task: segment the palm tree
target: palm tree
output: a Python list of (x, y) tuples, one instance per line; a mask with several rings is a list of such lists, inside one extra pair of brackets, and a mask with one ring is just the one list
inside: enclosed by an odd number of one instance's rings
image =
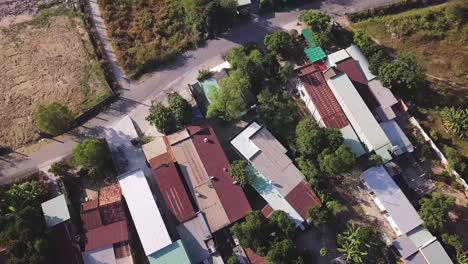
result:
[(442, 110), (443, 123), (446, 128), (450, 133), (458, 136), (461, 138), (466, 138), (468, 135), (468, 109), (457, 109), (453, 107), (447, 107)]
[(352, 223), (348, 225), (348, 229), (343, 233), (338, 235), (338, 243), (341, 245), (338, 249), (339, 252), (344, 254), (347, 261), (354, 264), (359, 264), (364, 263), (364, 257), (368, 255), (366, 248), (368, 247), (362, 240), (360, 236), (361, 227), (355, 225)]

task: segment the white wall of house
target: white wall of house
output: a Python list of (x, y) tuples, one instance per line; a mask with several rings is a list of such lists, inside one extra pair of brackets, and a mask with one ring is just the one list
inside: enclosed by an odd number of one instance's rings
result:
[(323, 122), (322, 118), (315, 105), (311, 99), (305, 88), (303, 84), (299, 82), (298, 89), (301, 99), (303, 100), (307, 107), (310, 112), (314, 118), (321, 127), (325, 127), (325, 125)]

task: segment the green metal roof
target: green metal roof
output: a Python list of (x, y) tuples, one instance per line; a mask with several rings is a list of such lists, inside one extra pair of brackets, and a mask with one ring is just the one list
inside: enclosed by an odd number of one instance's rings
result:
[(308, 48), (304, 50), (305, 53), (307, 57), (311, 62), (315, 62), (325, 58), (327, 56), (321, 47), (315, 47), (313, 48)]
[(148, 256), (150, 264), (170, 264), (174, 263), (181, 264), (190, 264), (191, 262), (188, 256), (185, 247), (180, 239), (168, 246)]
[(313, 36), (313, 33), (311, 29), (307, 28), (302, 31), (302, 34), (306, 40), (310, 48), (318, 47), (317, 42), (316, 44), (315, 40)]

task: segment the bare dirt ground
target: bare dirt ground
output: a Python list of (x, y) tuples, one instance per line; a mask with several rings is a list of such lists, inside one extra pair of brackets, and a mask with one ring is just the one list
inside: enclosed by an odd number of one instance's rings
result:
[[(34, 112), (38, 105), (57, 101), (66, 106), (77, 115), (90, 108), (99, 101), (105, 98), (109, 93), (104, 84), (104, 78), (97, 61), (90, 41), (81, 21), (78, 17), (70, 15), (45, 15), (44, 13), (39, 15), (30, 22), (14, 25), (7, 28), (0, 28), (0, 95), (0, 146), (8, 146), (15, 149), (37, 139), (36, 128), (33, 117)], [(50, 10), (46, 12), (59, 12)]]

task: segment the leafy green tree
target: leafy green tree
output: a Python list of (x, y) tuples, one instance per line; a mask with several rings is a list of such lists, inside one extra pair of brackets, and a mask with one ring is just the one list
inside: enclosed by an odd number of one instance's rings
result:
[(282, 94), (274, 93), (264, 90), (257, 96), (258, 104), (257, 111), (260, 119), (275, 136), (284, 141), (292, 139), (293, 135), (291, 128), (296, 127), (299, 117), (296, 107), (290, 98)]
[(274, 229), (278, 231), (276, 235), (278, 237), (287, 239), (292, 240), (296, 235), (297, 234), (295, 224), (293, 220), (289, 218), (287, 214), (283, 211), (279, 210), (275, 210), (269, 218), (269, 221), (271, 225), (272, 223)]
[(292, 64), (288, 62), (286, 62), (285, 65), (280, 68), (280, 72), (279, 72), (282, 83), (285, 84), (289, 83), (290, 81), (294, 76), (294, 69)]
[(352, 264), (371, 263), (382, 263), (379, 261), (384, 261), (382, 254), (382, 249), (386, 246), (380, 238), (376, 229), (368, 226), (357, 226), (352, 223), (348, 225), (346, 230), (338, 235), (337, 240), (339, 252), (344, 254), (347, 262)]
[(313, 32), (329, 31), (329, 30), (331, 26), (331, 20), (330, 16), (323, 12), (318, 11), (314, 10), (307, 10), (309, 11), (304, 11), (300, 13), (299, 18), (298, 16), (299, 21), (303, 22), (311, 28)]
[(320, 128), (314, 121), (309, 118), (299, 121), (296, 130), (296, 146), (298, 151), (304, 156), (314, 158), (321, 153), (324, 149), (328, 148), (333, 151), (337, 149), (343, 142), (343, 138), (340, 131), (334, 129)]
[(291, 46), (293, 42), (293, 38), (289, 33), (279, 30), (265, 36), (264, 41), (263, 41), (266, 49), (275, 54), (283, 56), (287, 53)]
[(80, 166), (87, 171), (89, 176), (93, 178), (97, 178), (104, 177), (110, 175), (113, 171), (113, 164), (110, 151), (106, 142), (106, 141), (99, 139), (86, 139), (72, 149), (73, 162), (76, 166)]
[(51, 173), (56, 176), (65, 176), (71, 168), (72, 167), (65, 162), (63, 161), (59, 161), (54, 163), (53, 163), (49, 169), (48, 172)]
[(29, 205), (36, 205), (41, 203), (45, 198), (48, 192), (47, 191), (43, 184), (37, 181), (28, 181), (21, 183), (13, 184), (7, 192), (5, 197), (7, 202), (10, 206), (10, 211), (16, 211), (25, 207)]
[(376, 154), (372, 154), (369, 158), (369, 162), (368, 162), (370, 167), (373, 167), (383, 165), (383, 160), (380, 156)]
[[(225, 88), (224, 89), (222, 84), (219, 89), (215, 87), (211, 87), (210, 91), (208, 93), (208, 97), (210, 98), (211, 102), (208, 108), (207, 115), (208, 118), (218, 118), (227, 122), (237, 120), (241, 117), (242, 114), (247, 108), (245, 101), (242, 97), (241, 91), (235, 89)], [(221, 82), (223, 84), (226, 79)]]
[(317, 228), (321, 228), (327, 226), (335, 224), (335, 220), (329, 209), (325, 207), (311, 207), (308, 211), (308, 216), (310, 219), (313, 225)]
[(320, 250), (319, 254), (321, 255), (319, 256), (325, 257), (323, 256), (327, 256), (329, 255), (329, 251), (328, 248), (324, 247), (323, 246)]
[(452, 170), (457, 170), (458, 172), (463, 174), (466, 168), (466, 164), (462, 159), (456, 149), (453, 148), (448, 146), (444, 146), (443, 151), (448, 161), (447, 167)]
[(350, 171), (354, 167), (356, 163), (356, 158), (354, 154), (350, 150), (348, 147), (342, 145), (334, 152), (327, 150), (323, 151), (319, 156), (319, 161), (320, 169), (324, 172), (330, 174), (338, 174)]
[(367, 57), (370, 57), (376, 53), (380, 50), (378, 46), (375, 44), (367, 33), (367, 32), (362, 31), (358, 31), (354, 33), (354, 42)]
[(447, 107), (442, 110), (443, 124), (451, 134), (458, 136), (463, 139), (468, 137), (468, 109), (457, 109), (453, 107)]
[(331, 200), (326, 202), (325, 207), (329, 210), (332, 215), (336, 217), (346, 210), (345, 206), (343, 205), (339, 202), (335, 200)]
[(370, 54), (369, 61), (369, 70), (370, 70), (372, 74), (377, 75), (379, 74), (379, 70), (381, 66), (385, 64), (390, 62), (390, 58), (388, 56), (383, 50), (379, 49), (378, 51), (371, 55)]
[(169, 94), (168, 99), (169, 106), (172, 112), (176, 122), (179, 127), (183, 127), (186, 125), (190, 124), (192, 120), (192, 107), (189, 102), (177, 93), (173, 93)]
[(249, 185), (251, 181), (254, 176), (250, 170), (248, 170), (248, 165), (247, 161), (243, 160), (235, 160), (231, 165), (228, 171), (229, 175), (242, 187), (245, 187), (248, 183)]
[(176, 123), (175, 118), (173, 114), (169, 108), (165, 106), (161, 103), (157, 103), (157, 104), (151, 106), (149, 115), (145, 118), (150, 124), (156, 126), (157, 130), (163, 133), (170, 133), (176, 130)]
[(73, 115), (66, 106), (64, 106), (56, 102), (54, 102), (48, 105), (40, 105), (34, 114), (34, 117), (39, 129), (51, 135), (55, 136), (63, 133), (67, 131), (71, 126), (74, 120)]
[(379, 69), (378, 77), (382, 81), (383, 85), (390, 88), (397, 94), (405, 98), (414, 98), (419, 92), (426, 84), (425, 75), (423, 70), (416, 62), (414, 56), (407, 54), (403, 54), (397, 59), (391, 62), (382, 65)]
[(234, 69), (240, 69), (242, 70), (247, 61), (247, 53), (246, 49), (242, 46), (237, 46), (233, 48), (229, 50), (229, 51), (226, 55), (226, 59), (231, 65)]
[(267, 254), (270, 240), (270, 236), (271, 230), (270, 226), (266, 218), (259, 211), (255, 211), (248, 214), (244, 222), (239, 222), (234, 225), (231, 229), (231, 231), (235, 237), (237, 237), (241, 246), (245, 248), (250, 248), (257, 254), (261, 256), (265, 256)]
[(297, 160), (296, 161), (301, 171), (309, 182), (310, 184), (314, 183), (317, 179), (319, 172), (316, 167), (312, 161), (301, 156), (302, 157), (297, 158)]
[(269, 263), (274, 264), (296, 264), (303, 263), (302, 258), (298, 254), (297, 250), (295, 246), (291, 240), (284, 240), (273, 243), (267, 255), (267, 259)]
[(451, 234), (444, 233), (441, 237), (444, 244), (445, 244), (453, 248), (457, 253), (459, 252), (463, 252), (463, 246), (462, 241), (460, 236), (455, 234)]
[(448, 197), (443, 195), (439, 193), (434, 193), (428, 198), (424, 198), (420, 200), (421, 207), (419, 213), (427, 228), (435, 233), (441, 233), (444, 231), (447, 221), (447, 215), (449, 211), (455, 204), (455, 199), (452, 197)]

